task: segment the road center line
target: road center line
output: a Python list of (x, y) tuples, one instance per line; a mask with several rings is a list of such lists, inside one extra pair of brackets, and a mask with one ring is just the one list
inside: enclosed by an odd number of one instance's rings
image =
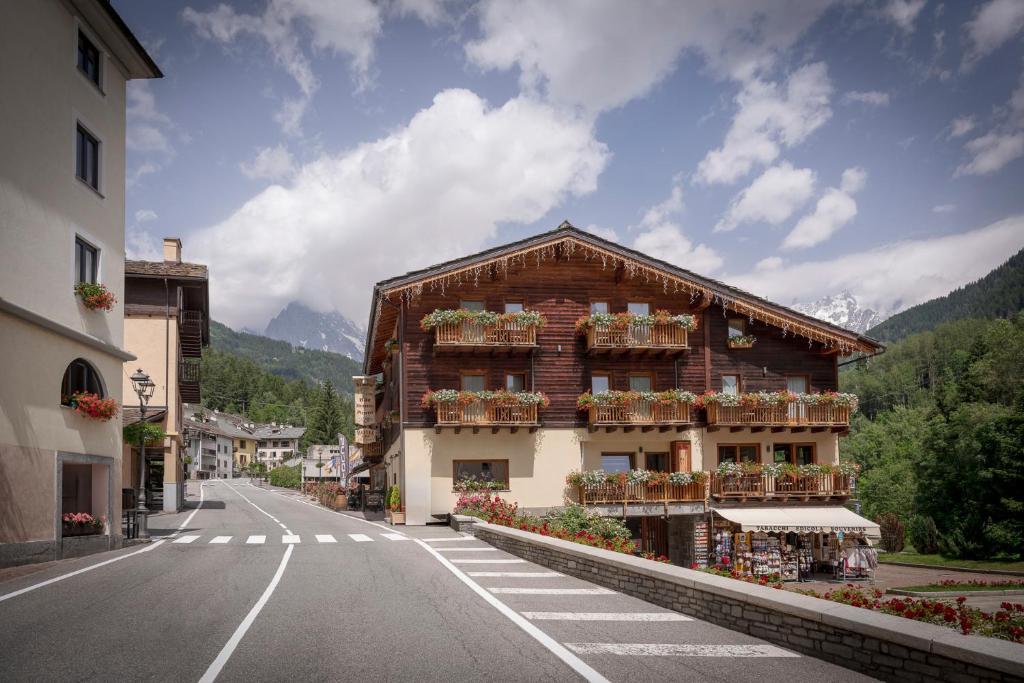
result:
[(254, 503), (246, 496), (238, 491), (230, 485), (225, 483), (225, 486), (231, 490), (252, 506), (278, 524), (288, 535), (292, 535), (291, 531), (273, 515), (269, 513)]
[(201, 678), (199, 683), (211, 683), (215, 680), (254, 621), (275, 590), (283, 574), (294, 549), (294, 545), (289, 545), (285, 551), (278, 569), (264, 592), (240, 624)]

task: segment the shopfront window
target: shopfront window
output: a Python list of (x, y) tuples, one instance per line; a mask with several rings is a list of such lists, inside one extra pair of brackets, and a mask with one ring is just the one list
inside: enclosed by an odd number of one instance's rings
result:
[(727, 462), (747, 462), (754, 463), (758, 462), (758, 445), (754, 444), (720, 444), (718, 447), (718, 460), (719, 464)]
[(453, 481), (456, 482), (465, 479), (472, 479), (478, 481), (490, 481), (504, 483), (507, 488), (509, 480), (509, 460), (454, 460), (453, 465)]
[(627, 472), (633, 468), (633, 453), (603, 453), (601, 457), (601, 469), (608, 473), (612, 473)]

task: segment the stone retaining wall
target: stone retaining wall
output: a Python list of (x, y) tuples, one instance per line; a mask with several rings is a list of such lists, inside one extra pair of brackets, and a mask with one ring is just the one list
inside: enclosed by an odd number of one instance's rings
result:
[(1024, 646), (996, 639), (962, 635), (955, 630), (756, 585), (482, 522), (473, 526), (474, 535), (498, 548), (538, 564), (644, 600), (648, 602), (766, 640), (777, 645), (889, 681), (1024, 681)]

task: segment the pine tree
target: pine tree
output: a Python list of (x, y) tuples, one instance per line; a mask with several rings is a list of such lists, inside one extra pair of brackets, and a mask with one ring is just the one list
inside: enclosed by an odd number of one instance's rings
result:
[(303, 441), (303, 449), (312, 444), (331, 444), (337, 442), (337, 434), (342, 430), (342, 421), (340, 400), (331, 382), (327, 380), (322, 383), (315, 397), (312, 413)]

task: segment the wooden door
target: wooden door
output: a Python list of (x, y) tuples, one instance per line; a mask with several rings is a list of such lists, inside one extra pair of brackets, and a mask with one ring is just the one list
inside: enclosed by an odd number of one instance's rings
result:
[(671, 441), (671, 471), (684, 472), (688, 472), (692, 470), (691, 452), (691, 443), (688, 441)]

